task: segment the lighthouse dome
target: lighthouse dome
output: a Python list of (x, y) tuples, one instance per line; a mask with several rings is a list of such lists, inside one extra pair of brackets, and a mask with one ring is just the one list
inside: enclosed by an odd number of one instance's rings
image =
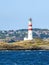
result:
[(32, 18), (29, 18), (29, 21), (32, 21)]

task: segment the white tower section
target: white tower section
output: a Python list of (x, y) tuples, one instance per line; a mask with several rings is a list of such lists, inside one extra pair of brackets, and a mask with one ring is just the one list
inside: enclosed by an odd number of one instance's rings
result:
[(32, 19), (30, 17), (28, 25), (28, 40), (32, 40), (33, 39), (32, 34)]

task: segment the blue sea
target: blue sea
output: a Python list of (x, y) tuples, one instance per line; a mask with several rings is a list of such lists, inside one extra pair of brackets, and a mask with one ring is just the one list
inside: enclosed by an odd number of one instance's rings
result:
[(44, 49), (44, 51), (40, 50), (29, 50), (23, 51), (25, 50), (17, 51), (11, 51), (5, 50), (7, 51), (0, 51), (0, 65), (49, 65), (49, 51), (45, 51)]

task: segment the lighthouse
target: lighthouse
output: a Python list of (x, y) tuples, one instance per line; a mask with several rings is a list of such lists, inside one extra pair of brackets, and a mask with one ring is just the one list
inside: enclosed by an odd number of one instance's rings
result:
[(32, 19), (30, 17), (28, 24), (28, 40), (32, 40), (33, 39), (32, 34)]
[(33, 40), (32, 31), (32, 20), (31, 17), (28, 21), (28, 37), (26, 38), (25, 36), (24, 40)]

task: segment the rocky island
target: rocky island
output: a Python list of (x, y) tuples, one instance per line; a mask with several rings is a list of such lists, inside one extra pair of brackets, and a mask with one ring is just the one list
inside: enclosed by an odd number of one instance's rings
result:
[(0, 42), (0, 50), (49, 50), (49, 41), (45, 41), (41, 39), (34, 39), (31, 41), (19, 41), (11, 43), (4, 42)]

